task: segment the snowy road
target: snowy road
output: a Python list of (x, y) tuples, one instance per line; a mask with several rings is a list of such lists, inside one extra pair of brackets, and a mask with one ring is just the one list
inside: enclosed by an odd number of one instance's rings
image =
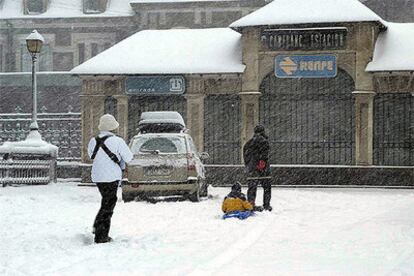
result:
[[(200, 203), (182, 202), (162, 202), (155, 204), (136, 202), (125, 204), (119, 201), (115, 210), (111, 235), (114, 239), (114, 243), (97, 245), (92, 243), (91, 225), (99, 205), (99, 193), (92, 187), (79, 187), (74, 183), (59, 183), (54, 185), (31, 187), (8, 187), (0, 189), (0, 275), (230, 275), (414, 275), (414, 190), (311, 190), (273, 189), (273, 201), (274, 212), (261, 214), (245, 221), (231, 220), (221, 221), (220, 205), (228, 189), (215, 187), (210, 190), (211, 198)], [(258, 198), (261, 203), (261, 193)]]

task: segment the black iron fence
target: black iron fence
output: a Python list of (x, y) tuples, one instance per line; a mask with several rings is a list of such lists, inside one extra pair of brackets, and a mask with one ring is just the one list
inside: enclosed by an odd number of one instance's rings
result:
[(176, 95), (170, 96), (132, 96), (129, 98), (128, 117), (128, 138), (130, 139), (137, 134), (138, 123), (142, 112), (151, 111), (176, 111), (180, 113), (183, 117), (184, 121), (186, 121), (187, 107), (186, 100), (183, 95)]
[[(70, 112), (66, 113), (47, 113), (44, 108), (42, 113), (38, 113), (38, 117), (39, 131), (42, 135), (42, 139), (54, 145), (59, 147), (59, 151), (58, 160), (75, 161), (81, 160), (81, 117), (80, 113), (74, 113)], [(0, 144), (2, 144), (6, 141), (17, 141), (24, 140), (27, 136), (31, 120), (31, 114), (27, 113), (6, 113), (0, 114)]]
[(265, 78), (260, 87), (262, 94), (260, 101), (260, 120), (265, 126), (268, 132), (271, 149), (270, 160), (272, 164), (315, 164), (348, 165), (353, 164), (355, 143), (354, 102), (352, 95), (354, 88), (354, 83), (351, 77), (342, 70), (338, 70), (338, 74), (335, 78), (327, 79), (278, 79), (272, 74)]
[(326, 95), (310, 94), (304, 95), (286, 94), (276, 99), (268, 98), (262, 100), (262, 109), (260, 110), (262, 121), (268, 129), (269, 138), (271, 145), (271, 162), (275, 164), (336, 164), (349, 165), (353, 163), (354, 147), (354, 121), (353, 102), (351, 96)]
[[(265, 94), (260, 99), (260, 119), (266, 125), (271, 143), (271, 163), (276, 164), (353, 164), (354, 152), (354, 113), (352, 96), (348, 94), (315, 94), (294, 93), (277, 95)], [(409, 93), (387, 93), (376, 95), (374, 103), (374, 164), (390, 166), (414, 166), (414, 97)], [(206, 163), (210, 164), (240, 164), (240, 135), (241, 125), (240, 102), (238, 95), (215, 95), (205, 97), (205, 116), (204, 147), (211, 157)], [(81, 156), (81, 122), (80, 113), (47, 113), (44, 109), (38, 115), (39, 126), (43, 139), (59, 147), (59, 160), (78, 161)], [(130, 135), (133, 135), (141, 112), (153, 110), (176, 110), (186, 117), (186, 102), (184, 97), (166, 97), (161, 101), (159, 97), (148, 100), (139, 99), (130, 101), (129, 111)], [(25, 113), (0, 114), (0, 144), (6, 141), (18, 141), (26, 138), (31, 120), (31, 114)]]
[(410, 166), (414, 165), (414, 97), (409, 93), (387, 93), (376, 95), (374, 101), (374, 165), (401, 166)]
[(204, 115), (204, 150), (209, 153), (210, 158), (206, 160), (206, 163), (211, 164), (240, 164), (241, 157), (240, 146), (241, 117), (240, 110), (240, 99), (238, 95), (210, 95), (205, 98)]

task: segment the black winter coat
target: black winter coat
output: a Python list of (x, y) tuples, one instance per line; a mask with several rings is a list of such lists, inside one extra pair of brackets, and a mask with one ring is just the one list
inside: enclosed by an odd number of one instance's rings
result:
[[(243, 150), (243, 154), (246, 171), (249, 176), (253, 176), (255, 177), (260, 176), (270, 176), (269, 152), (270, 148), (268, 138), (265, 134), (259, 133), (255, 133), (253, 137), (244, 145)], [(266, 166), (264, 170), (261, 171), (257, 169), (257, 164), (258, 166), (260, 160), (266, 161)]]

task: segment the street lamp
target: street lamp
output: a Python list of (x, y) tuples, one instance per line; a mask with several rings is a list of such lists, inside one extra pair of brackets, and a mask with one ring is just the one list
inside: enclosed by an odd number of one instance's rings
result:
[(37, 121), (37, 87), (36, 70), (36, 66), (37, 56), (40, 52), (45, 39), (35, 30), (33, 30), (30, 35), (26, 38), (26, 42), (27, 48), (32, 58), (32, 97), (33, 101), (32, 120), (30, 127), (30, 132), (37, 132), (39, 127)]
[[(7, 183), (15, 183), (46, 184), (50, 182), (56, 182), (56, 168), (58, 151), (58, 147), (51, 144), (41, 139), (41, 136), (38, 130), (37, 117), (37, 99), (36, 66), (37, 56), (40, 52), (44, 39), (35, 29), (26, 39), (27, 48), (31, 55), (32, 59), (32, 90), (33, 102), (32, 121), (30, 125), (30, 131), (25, 140), (21, 141), (7, 141), (0, 145), (0, 153), (8, 163), (6, 167), (6, 175)], [(44, 176), (44, 172), (47, 167), (49, 173)]]

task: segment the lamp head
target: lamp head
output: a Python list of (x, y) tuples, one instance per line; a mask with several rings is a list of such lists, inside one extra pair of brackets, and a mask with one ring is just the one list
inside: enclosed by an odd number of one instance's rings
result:
[(31, 34), (26, 38), (26, 43), (28, 51), (33, 55), (40, 53), (42, 46), (44, 42), (44, 38), (35, 30), (33, 30)]

